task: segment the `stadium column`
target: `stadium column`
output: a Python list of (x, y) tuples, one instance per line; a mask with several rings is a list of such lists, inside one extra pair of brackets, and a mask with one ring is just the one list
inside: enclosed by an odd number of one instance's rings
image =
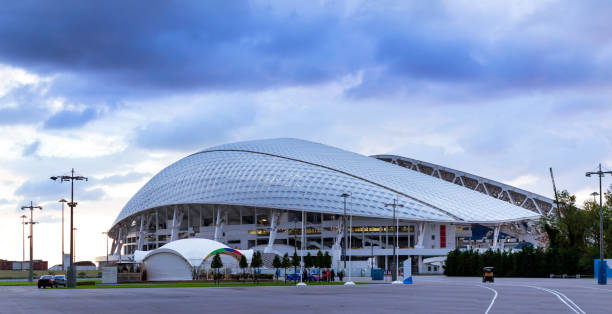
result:
[(182, 220), (182, 217), (178, 217), (180, 216), (179, 211), (177, 206), (174, 206), (173, 212), (173, 216), (171, 230), (171, 237), (170, 241), (173, 241), (178, 240), (178, 229), (180, 226), (180, 222), (178, 221)]
[(143, 213), (140, 217), (140, 226), (138, 236), (137, 250), (142, 251), (143, 245), (144, 224), (145, 216)]
[(217, 210), (217, 212), (215, 225), (214, 240), (215, 241), (220, 242), (224, 220), (221, 219), (221, 211), (219, 207)]
[(114, 255), (115, 254), (118, 242), (117, 239), (113, 239), (113, 242), (112, 242), (110, 255)]
[(344, 236), (344, 228), (343, 219), (338, 219), (337, 222), (337, 231), (336, 235), (332, 249), (332, 253), (334, 261), (334, 264), (340, 261), (341, 261), (341, 242)]
[(157, 248), (159, 245), (159, 238), (158, 234), (159, 226), (159, 209), (156, 208), (155, 211), (155, 225), (154, 236), (155, 246), (153, 247)]
[(117, 240), (117, 253), (121, 258), (121, 252), (123, 244), (124, 243), (122, 239), (123, 235), (123, 228), (120, 224), (119, 227), (119, 228)]
[(500, 225), (496, 225), (494, 228), (494, 234), (492, 246), (493, 250), (496, 250), (498, 245), (498, 241), (500, 229)]
[(273, 244), (274, 244), (277, 233), (278, 227), (278, 221), (280, 214), (278, 210), (272, 209), (270, 213), (271, 213), (270, 230), (268, 244), (264, 250), (264, 253), (273, 253)]
[(415, 248), (424, 248), (423, 242), (424, 244), (425, 228), (425, 224), (424, 222), (420, 222), (418, 223), (417, 224), (417, 242), (415, 246)]

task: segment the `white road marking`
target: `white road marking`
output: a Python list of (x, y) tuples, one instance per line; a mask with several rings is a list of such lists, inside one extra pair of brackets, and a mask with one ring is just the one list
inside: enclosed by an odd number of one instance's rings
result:
[(492, 307), (498, 295), (498, 292), (496, 290), (489, 287), (483, 285), (479, 285), (479, 286), (490, 290), (494, 292), (494, 296), (490, 304), (485, 312), (485, 314), (488, 314)]
[(577, 314), (587, 314), (583, 310), (570, 299), (562, 293), (558, 291), (551, 289), (533, 286), (527, 286), (525, 287), (530, 287), (536, 289), (548, 292), (554, 295), (573, 311)]

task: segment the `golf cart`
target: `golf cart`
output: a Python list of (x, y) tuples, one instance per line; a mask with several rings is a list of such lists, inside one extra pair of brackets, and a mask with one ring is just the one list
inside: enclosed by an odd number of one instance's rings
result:
[(488, 282), (494, 283), (494, 275), (493, 271), (494, 267), (483, 267), (483, 274), (482, 281), (483, 283)]

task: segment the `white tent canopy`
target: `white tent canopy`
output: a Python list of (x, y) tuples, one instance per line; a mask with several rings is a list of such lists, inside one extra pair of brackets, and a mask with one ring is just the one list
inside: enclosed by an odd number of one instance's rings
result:
[(189, 238), (171, 242), (157, 249), (148, 252), (138, 251), (134, 252), (134, 259), (138, 262), (143, 262), (147, 275), (147, 280), (155, 281), (172, 280), (192, 280), (194, 272), (199, 271), (204, 261), (210, 256), (217, 254), (223, 254), (230, 255), (238, 259), (243, 255), (249, 263), (253, 255), (253, 250), (241, 250), (233, 249), (219, 242), (207, 239), (195, 238)]

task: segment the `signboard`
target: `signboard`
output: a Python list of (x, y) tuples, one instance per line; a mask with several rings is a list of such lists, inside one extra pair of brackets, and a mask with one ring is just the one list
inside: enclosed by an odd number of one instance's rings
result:
[(107, 284), (113, 284), (117, 283), (117, 267), (115, 266), (110, 266), (106, 267), (102, 267), (102, 283)]
[(406, 284), (412, 284), (412, 276), (411, 272), (412, 268), (411, 258), (410, 257), (404, 261), (403, 264), (403, 270), (404, 278), (403, 283)]

